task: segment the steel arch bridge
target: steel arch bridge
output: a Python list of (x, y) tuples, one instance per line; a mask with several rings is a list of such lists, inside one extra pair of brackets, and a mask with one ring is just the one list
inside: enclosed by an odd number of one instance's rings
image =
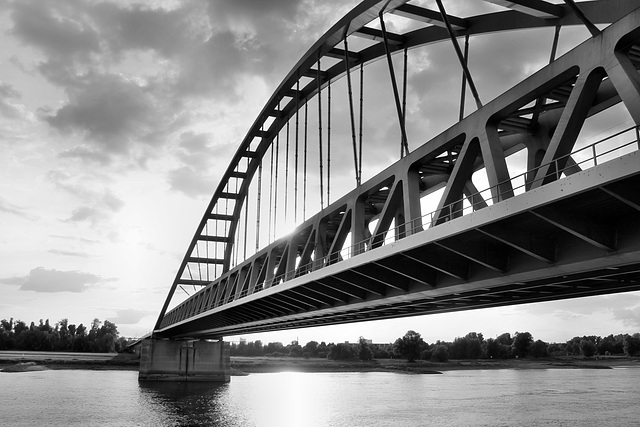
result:
[[(603, 0), (554, 4), (540, 0), (487, 0), (503, 9), (478, 15), (454, 16), (437, 0), (433, 10), (401, 0), (365, 0), (340, 20), (313, 45), (284, 78), (249, 129), (226, 170), (191, 240), (154, 328), (153, 336), (169, 338), (218, 338), (229, 335), (426, 314), (636, 290), (640, 290), (640, 162), (638, 128), (640, 121), (640, 5), (634, 0)], [(456, 55), (462, 81), (459, 118), (453, 126), (417, 147), (407, 137), (407, 54), (436, 45), (448, 45)], [(480, 99), (469, 59), (469, 40), (484, 35), (547, 27), (554, 35), (548, 64), (484, 105)], [(367, 180), (362, 180), (363, 71), (376, 63), (386, 65), (389, 97), (378, 108), (387, 108), (386, 119), (396, 124), (399, 159)], [(353, 157), (354, 188), (331, 200), (331, 164), (342, 161), (331, 156), (331, 140), (332, 114), (339, 84), (347, 105), (341, 110), (347, 137), (337, 143)], [(588, 29), (588, 39), (556, 59), (560, 29), (570, 26)], [(318, 119), (311, 126), (319, 151), (310, 161), (320, 174), (307, 170), (308, 110), (311, 106)], [(396, 17), (407, 19), (406, 31), (388, 32), (385, 25)], [(589, 122), (604, 130), (595, 141), (583, 137)], [(464, 114), (468, 86), (477, 111)], [(306, 215), (306, 199), (312, 199), (316, 214)], [(317, 191), (307, 196), (307, 177)], [(478, 191), (478, 181), (486, 183), (486, 189)]]

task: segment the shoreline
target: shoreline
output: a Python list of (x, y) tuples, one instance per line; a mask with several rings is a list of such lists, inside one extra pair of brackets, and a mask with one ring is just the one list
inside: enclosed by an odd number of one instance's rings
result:
[[(307, 373), (378, 372), (387, 372), (409, 374), (441, 374), (447, 371), (471, 370), (520, 369), (607, 369), (629, 367), (640, 367), (640, 358), (606, 357), (597, 359), (591, 358), (573, 357), (529, 359), (503, 359), (453, 360), (441, 363), (419, 360), (411, 363), (401, 359), (377, 359), (370, 361), (354, 361), (313, 358), (308, 359), (284, 357), (239, 357), (231, 357), (230, 369), (232, 376), (241, 376), (258, 373), (301, 372)], [(54, 354), (48, 353), (46, 358), (38, 357), (37, 353), (18, 358), (3, 358), (0, 353), (0, 371), (11, 372), (26, 372), (38, 370), (139, 370), (139, 357), (131, 354), (120, 354), (110, 358), (98, 357), (92, 359), (80, 353), (77, 358), (56, 358)]]
[(271, 358), (264, 357), (231, 357), (231, 363), (232, 375), (246, 375), (254, 373), (303, 372), (330, 372), (334, 373), (345, 372), (388, 372), (410, 374), (440, 374), (447, 371), (472, 370), (521, 369), (609, 369), (625, 367), (640, 367), (640, 358), (613, 358), (587, 359), (575, 357), (565, 358), (515, 359), (494, 360), (490, 359), (466, 360), (453, 360), (442, 363), (423, 361), (408, 362), (404, 360), (394, 359), (378, 359), (364, 362), (358, 361), (341, 361), (322, 359)]

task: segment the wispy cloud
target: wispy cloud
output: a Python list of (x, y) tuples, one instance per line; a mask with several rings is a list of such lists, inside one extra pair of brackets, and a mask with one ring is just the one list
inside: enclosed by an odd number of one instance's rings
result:
[(157, 313), (152, 311), (147, 310), (129, 309), (116, 310), (117, 316), (106, 319), (119, 325), (122, 324), (127, 325), (136, 324), (140, 322), (140, 320), (148, 316), (157, 315)]
[(58, 255), (69, 256), (74, 257), (89, 258), (92, 256), (88, 254), (83, 252), (67, 251), (55, 249), (51, 249), (47, 252), (52, 253)]
[(13, 277), (0, 279), (0, 283), (19, 286), (19, 290), (48, 293), (67, 292), (80, 293), (88, 290), (93, 286), (116, 280), (117, 279), (104, 279), (101, 277), (93, 274), (76, 271), (62, 271), (54, 269), (46, 269), (41, 266), (30, 271), (28, 275), (21, 277)]
[(614, 309), (613, 314), (615, 319), (622, 321), (623, 325), (632, 328), (640, 328), (640, 306), (630, 309)]
[(24, 216), (26, 213), (25, 209), (16, 205), (13, 204), (0, 197), (0, 212), (21, 216)]

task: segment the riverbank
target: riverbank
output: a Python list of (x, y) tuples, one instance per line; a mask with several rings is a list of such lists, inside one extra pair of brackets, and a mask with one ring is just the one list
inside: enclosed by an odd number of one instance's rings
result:
[(9, 372), (22, 372), (47, 369), (56, 370), (69, 369), (73, 370), (77, 369), (100, 370), (138, 370), (139, 366), (139, 356), (125, 353), (81, 353), (59, 352), (45, 352), (27, 351), (23, 352), (13, 351), (0, 351), (0, 371)]
[[(254, 373), (299, 372), (391, 372), (413, 374), (438, 374), (445, 371), (458, 370), (525, 369), (605, 369), (624, 367), (640, 367), (640, 359), (621, 357), (589, 358), (575, 357), (495, 360), (491, 359), (467, 360), (454, 360), (443, 363), (424, 361), (409, 362), (398, 359), (378, 359), (364, 362), (358, 361), (344, 361), (315, 358), (263, 357), (231, 357), (231, 375), (246, 375)], [(131, 354), (67, 353), (43, 352), (0, 352), (0, 371), (8, 368), (15, 371), (18, 364), (29, 364), (29, 370), (43, 369), (64, 370), (84, 369), (95, 370), (139, 370), (139, 356)]]
[(391, 372), (413, 374), (438, 374), (445, 371), (458, 370), (524, 369), (607, 369), (630, 366), (640, 367), (640, 360), (636, 358), (613, 358), (587, 359), (578, 357), (556, 358), (494, 360), (490, 359), (470, 360), (455, 360), (442, 363), (423, 361), (408, 362), (404, 360), (392, 359), (379, 359), (364, 362), (358, 361), (339, 361), (324, 359), (310, 359), (279, 357), (275, 358), (267, 357), (231, 357), (231, 363), (232, 375), (241, 375), (253, 373), (298, 372)]

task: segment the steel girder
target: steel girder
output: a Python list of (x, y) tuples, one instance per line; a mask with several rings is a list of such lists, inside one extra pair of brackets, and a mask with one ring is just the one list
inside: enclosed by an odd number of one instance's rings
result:
[[(489, 202), (495, 204), (513, 197), (514, 193), (504, 159), (508, 153), (523, 146), (544, 148), (545, 158), (534, 164), (526, 186), (529, 191), (544, 186), (558, 178), (559, 171), (573, 165), (570, 153), (584, 119), (622, 100), (636, 123), (640, 123), (636, 51), (637, 12), (631, 13), (618, 23), (537, 73), (358, 188), (303, 224), (293, 235), (275, 242), (232, 270), (229, 270), (229, 255), (238, 216), (250, 181), (274, 136), (305, 100), (315, 95), (318, 88), (345, 73), (345, 63), (316, 74), (323, 82), (310, 82), (281, 110), (275, 111), (301, 74), (313, 74), (312, 67), (319, 55), (336, 55), (335, 46), (345, 35), (359, 31), (367, 37), (377, 37), (364, 25), (380, 11), (381, 2), (363, 2), (321, 38), (287, 76), (254, 124), (227, 171), (196, 233), (161, 313), (156, 329), (159, 333), (174, 334), (177, 326), (208, 313), (228, 320), (217, 327), (201, 328), (199, 333), (211, 335), (261, 329), (251, 323), (277, 324), (276, 328), (297, 327), (263, 319), (290, 316), (292, 312), (314, 312), (333, 305), (348, 305), (353, 301), (365, 301), (373, 295), (384, 298), (390, 289), (407, 294), (411, 293), (411, 282), (433, 288), (442, 274), (457, 280), (469, 280), (469, 262), (500, 274), (508, 270), (509, 247), (534, 259), (554, 262), (553, 247), (523, 245), (512, 242), (495, 225), (479, 231), (483, 236), (491, 236), (488, 250), (483, 247), (472, 248), (458, 238), (439, 242), (420, 252), (369, 262), (363, 259), (362, 267), (341, 262), (344, 255), (355, 258), (382, 246), (392, 223), (404, 225), (393, 233), (396, 241), (423, 232), (420, 208), (420, 194), (445, 185), (444, 194), (430, 226), (440, 225), (460, 215), (462, 195), (467, 195), (475, 209), (487, 208), (487, 202), (476, 194), (470, 182), (471, 174), (482, 167), (486, 169), (492, 192)], [(561, 6), (557, 6), (555, 18), (547, 19), (510, 12), (453, 20), (461, 35), (549, 25), (570, 25), (578, 22)], [(183, 273), (189, 262), (221, 263), (228, 271), (169, 313), (165, 313), (170, 299), (178, 284), (187, 282)], [(311, 286), (300, 286), (276, 297), (260, 299), (260, 304), (250, 304), (249, 297), (299, 280), (336, 264), (343, 268), (341, 274), (328, 275)], [(601, 22), (610, 22), (634, 8), (633, 2), (583, 2), (582, 6)], [(446, 37), (437, 25), (397, 37), (393, 48), (398, 50), (440, 41)], [(192, 257), (193, 247), (198, 240), (213, 240), (226, 242), (225, 260)], [(349, 53), (350, 67), (380, 59), (384, 49), (379, 43), (356, 54)], [(228, 236), (207, 236), (202, 233), (208, 219), (229, 222)], [(391, 12), (425, 18), (428, 14), (423, 9), (397, 2), (386, 7)], [(233, 214), (220, 214), (213, 207), (223, 199), (236, 200)], [(244, 181), (236, 193), (225, 192), (226, 181), (233, 177)], [(535, 131), (540, 128), (557, 129), (550, 141), (541, 141)], [(220, 310), (221, 306), (244, 300), (246, 312)], [(249, 167), (241, 175), (235, 166), (244, 159), (249, 159)], [(545, 218), (560, 229), (567, 230), (548, 218), (553, 214), (534, 212), (538, 218)], [(277, 117), (267, 131), (261, 129), (267, 116)], [(455, 253), (458, 257), (424, 256), (431, 252)], [(367, 225), (374, 218), (379, 221), (372, 237)], [(345, 255), (343, 248), (349, 234), (353, 244)], [(537, 99), (547, 99), (547, 104), (531, 106)], [(257, 136), (260, 142), (255, 150), (249, 149)], [(254, 325), (230, 329), (229, 324), (245, 324)], [(536, 124), (531, 119), (532, 107), (536, 109)], [(545, 8), (545, 2), (528, 2)], [(315, 324), (333, 323), (328, 318)], [(515, 239), (527, 240), (527, 233)], [(427, 312), (418, 308), (410, 313)]]

